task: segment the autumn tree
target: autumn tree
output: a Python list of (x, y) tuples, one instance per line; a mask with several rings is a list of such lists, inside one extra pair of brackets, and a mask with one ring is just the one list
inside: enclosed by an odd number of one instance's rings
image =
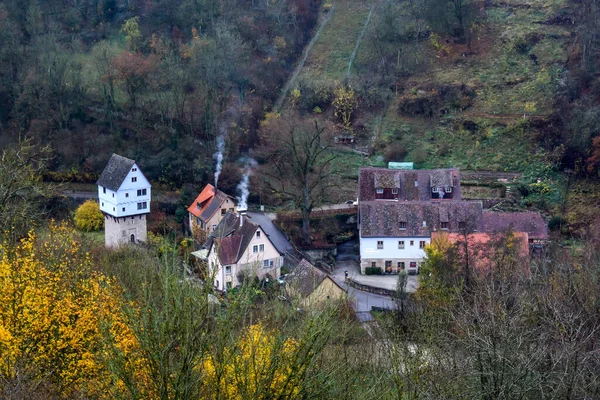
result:
[(127, 51), (123, 51), (113, 59), (113, 64), (116, 71), (116, 79), (122, 82), (129, 99), (132, 106), (136, 108), (138, 101), (138, 96), (141, 90), (146, 86), (148, 77), (156, 68), (158, 61), (156, 56), (152, 55), (145, 56), (140, 53), (134, 53)]
[(104, 216), (100, 210), (99, 206), (97, 202), (93, 200), (88, 200), (78, 207), (75, 213), (74, 220), (76, 226), (79, 230), (87, 232), (96, 231), (102, 229), (104, 222)]
[(316, 121), (304, 122), (293, 115), (286, 115), (268, 120), (262, 129), (264, 144), (260, 152), (265, 161), (264, 170), (266, 184), (283, 198), (291, 201), (302, 211), (302, 239), (306, 244), (311, 244), (310, 215), (314, 207), (330, 199), (329, 190), (336, 187), (335, 180), (337, 172), (334, 162), (337, 156), (332, 149), (332, 141), (333, 137), (330, 131), (323, 127)]

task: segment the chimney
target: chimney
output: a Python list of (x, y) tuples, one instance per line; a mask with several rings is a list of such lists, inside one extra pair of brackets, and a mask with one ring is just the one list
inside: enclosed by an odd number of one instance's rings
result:
[(244, 223), (244, 221), (247, 215), (247, 208), (244, 207), (244, 208), (238, 206), (237, 209), (238, 215), (239, 213), (240, 223), (240, 227), (242, 227)]

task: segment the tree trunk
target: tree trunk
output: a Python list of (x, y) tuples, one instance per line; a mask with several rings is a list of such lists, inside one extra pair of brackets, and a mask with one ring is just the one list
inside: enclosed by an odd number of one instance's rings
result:
[(303, 218), (302, 223), (302, 239), (305, 244), (311, 244), (310, 225), (310, 216), (312, 209), (310, 198), (310, 194), (309, 193), (307, 184), (305, 184), (303, 190), (303, 197), (302, 214)]

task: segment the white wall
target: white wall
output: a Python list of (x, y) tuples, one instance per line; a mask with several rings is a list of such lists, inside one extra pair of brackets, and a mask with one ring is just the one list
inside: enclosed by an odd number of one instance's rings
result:
[[(425, 257), (425, 253), (423, 249), (420, 249), (420, 241), (425, 241), (428, 245), (430, 242), (430, 237), (412, 237), (400, 238), (396, 237), (392, 238), (388, 237), (370, 238), (364, 238), (360, 237), (360, 254), (362, 259), (383, 259), (387, 260), (396, 259), (421, 259)], [(404, 249), (398, 249), (398, 241), (404, 241), (405, 245)], [(383, 249), (377, 249), (377, 241), (383, 241)], [(415, 243), (412, 247), (410, 244), (411, 240)]]
[[(283, 262), (283, 258), (267, 237), (264, 231), (259, 227), (256, 232), (260, 231), (260, 237), (256, 237), (255, 233), (247, 248), (242, 255), (238, 263), (231, 266), (231, 274), (225, 273), (225, 266), (221, 265), (216, 255), (215, 246), (212, 247), (208, 256), (209, 266), (209, 273), (214, 275), (213, 282), (213, 286), (221, 291), (225, 290), (228, 275), (231, 276), (232, 288), (242, 283), (237, 280), (237, 275), (241, 270), (245, 270), (257, 276), (261, 279), (268, 274), (277, 279), (280, 275), (281, 266)], [(264, 268), (264, 260), (273, 261), (273, 267)], [(253, 252), (253, 245), (259, 246), (259, 251), (256, 253)], [(260, 244), (264, 244), (264, 251), (260, 251)]]
[[(120, 217), (135, 215), (150, 212), (151, 190), (151, 185), (141, 172), (135, 163), (116, 193), (106, 188), (106, 194), (102, 186), (98, 186), (98, 193), (100, 210), (113, 216)], [(142, 196), (137, 196), (137, 189), (146, 189), (146, 195)], [(142, 202), (146, 202), (146, 208), (138, 211), (137, 204)], [(132, 182), (132, 177), (136, 177), (136, 182)], [(132, 170), (137, 168), (137, 172)]]

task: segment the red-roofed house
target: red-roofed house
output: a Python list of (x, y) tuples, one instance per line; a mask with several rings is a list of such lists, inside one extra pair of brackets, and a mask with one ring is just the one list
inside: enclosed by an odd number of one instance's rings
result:
[[(493, 264), (495, 255), (498, 250), (504, 248), (504, 246), (497, 246), (501, 239), (500, 234), (482, 233), (470, 233), (466, 235), (458, 233), (434, 232), (432, 235), (432, 241), (436, 236), (447, 235), (449, 242), (456, 246), (458, 250), (459, 256), (464, 257), (465, 248), (468, 251), (469, 259), (475, 270), (485, 272), (489, 271)], [(518, 264), (522, 271), (527, 271), (529, 267), (529, 251), (528, 236), (527, 232), (511, 232), (511, 236), (505, 239), (508, 246), (515, 249), (515, 254), (519, 260)]]
[(189, 226), (191, 231), (194, 224), (207, 232), (211, 232), (215, 230), (221, 220), (228, 211), (235, 212), (236, 205), (232, 197), (215, 188), (210, 184), (207, 185), (188, 208), (189, 218)]

